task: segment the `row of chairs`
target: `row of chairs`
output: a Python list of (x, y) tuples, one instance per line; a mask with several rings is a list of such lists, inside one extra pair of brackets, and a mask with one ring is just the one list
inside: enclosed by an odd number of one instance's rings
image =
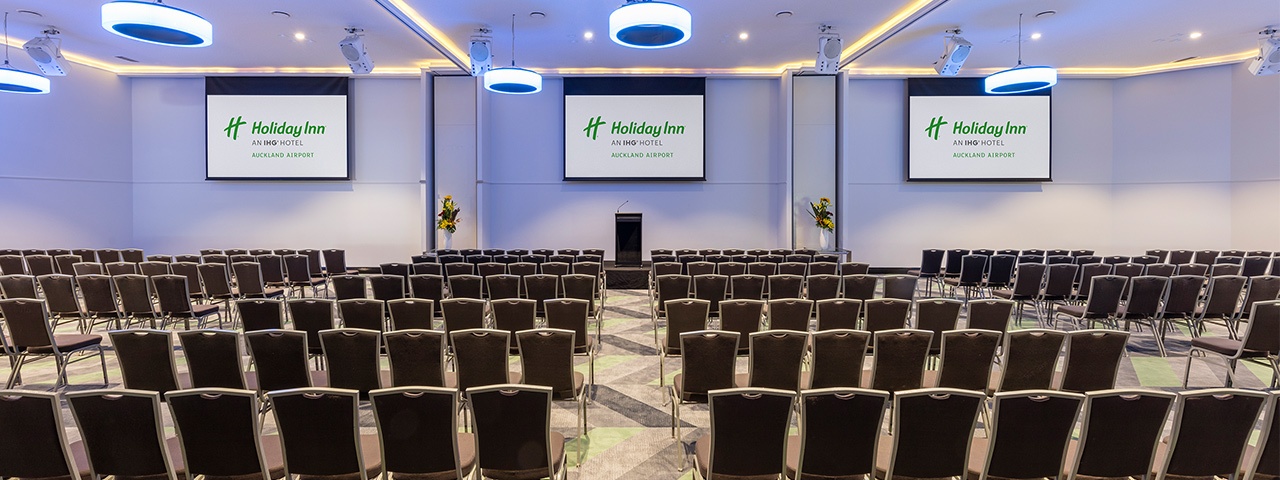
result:
[[(1280, 460), (1280, 394), (1234, 389), (1213, 389), (1172, 393), (1147, 390), (1104, 390), (1084, 394), (1034, 390), (996, 394), (989, 437), (978, 437), (973, 433), (986, 397), (980, 393), (956, 389), (930, 388), (896, 392), (861, 389), (818, 389), (799, 392), (759, 388), (732, 388), (709, 391), (710, 431), (693, 442), (696, 477), (815, 478), (1129, 478), (1275, 478)], [(886, 406), (891, 406), (893, 435), (881, 433)], [(1254, 448), (1248, 443), (1260, 416), (1264, 425)], [(790, 436), (793, 411), (798, 411), (799, 434)], [(1172, 424), (1171, 434), (1165, 435), (1166, 423)]]
[(704, 274), (695, 276), (681, 275), (662, 275), (657, 278), (650, 294), (650, 305), (651, 315), (655, 321), (666, 315), (665, 305), (667, 301), (686, 298), (695, 298), (709, 301), (712, 315), (718, 315), (722, 303), (727, 300), (802, 299), (817, 301), (840, 298), (862, 300), (874, 299), (880, 283), (883, 298), (901, 299), (909, 301), (915, 297), (917, 277), (897, 274), (880, 276), (857, 274), (840, 276), (823, 274), (806, 276), (781, 274), (768, 276), (749, 274), (728, 276), (717, 274)]
[[(481, 468), (486, 476), (501, 478), (565, 478), (565, 437), (551, 429), (550, 414), (554, 391), (551, 387), (507, 384), (466, 390), (465, 399), (474, 415), (470, 433), (459, 433), (457, 412), (462, 398), (458, 390), (426, 387), (381, 388), (362, 395), (359, 391), (330, 388), (301, 388), (273, 391), (265, 395), (274, 413), (276, 434), (265, 435), (257, 412), (264, 407), (257, 392), (222, 388), (204, 388), (160, 393), (136, 390), (95, 390), (64, 394), (81, 439), (68, 443), (57, 394), (9, 390), (0, 392), (0, 422), (14, 429), (0, 438), (0, 474), (6, 477), (137, 478), (259, 478), (267, 480), (297, 476), (320, 479), (399, 477), (464, 479)], [(377, 434), (361, 434), (359, 408), (364, 395), (372, 406)], [(166, 435), (162, 401), (170, 413), (173, 435)]]
[[(988, 258), (994, 261), (996, 256), (1008, 256), (1016, 258), (1015, 263), (1045, 263), (1049, 264), (1070, 263), (1080, 264), (1103, 263), (1111, 265), (1134, 263), (1143, 265), (1158, 264), (1178, 265), (1197, 264), (1205, 265), (1228, 264), (1240, 265), (1247, 277), (1280, 271), (1280, 258), (1270, 251), (1250, 251), (1234, 250), (1221, 252), (1212, 250), (1197, 251), (1183, 250), (1168, 251), (1162, 250), (1150, 250), (1141, 256), (1095, 256), (1092, 250), (1005, 250), (927, 249), (922, 251), (921, 267), (907, 273), (919, 275), (923, 278), (958, 277), (964, 268), (964, 257), (974, 255)], [(999, 264), (1000, 269), (1004, 267), (1004, 263)]]
[(651, 256), (651, 263), (680, 263), (684, 264), (698, 262), (717, 264), (724, 263), (754, 263), (758, 262), (779, 264), (784, 263), (841, 263), (841, 256), (837, 254), (807, 254), (794, 253), (790, 254), (763, 254), (759, 255), (743, 254), (726, 255), (722, 254), (701, 255), (697, 254), (669, 255), (658, 254)]
[(442, 264), (457, 263), (468, 263), (472, 264), (495, 263), (505, 264), (524, 263), (540, 264), (545, 263), (564, 263), (587, 262), (603, 263), (603, 254), (569, 254), (524, 254), (520, 255), (512, 254), (500, 254), (496, 255), (476, 254), (469, 255), (455, 254), (433, 254), (412, 256), (411, 260), (413, 264), (424, 263), (438, 263)]
[(650, 273), (652, 278), (664, 275), (681, 274), (692, 276), (710, 274), (717, 274), (729, 276), (747, 274), (767, 276), (780, 274), (791, 275), (845, 275), (869, 273), (869, 264), (858, 262), (837, 263), (833, 262), (783, 262), (779, 263), (758, 261), (746, 263), (733, 261), (718, 263), (706, 261), (695, 261), (687, 263), (673, 262), (653, 262)]
[(603, 256), (605, 253), (604, 249), (496, 249), (492, 248), (488, 249), (473, 249), (439, 249), (423, 255), (435, 254), (436, 255), (448, 255), (455, 254), (467, 256), (480, 254), (494, 256), (506, 254), (518, 256), (530, 254), (546, 256), (555, 255), (594, 255)]

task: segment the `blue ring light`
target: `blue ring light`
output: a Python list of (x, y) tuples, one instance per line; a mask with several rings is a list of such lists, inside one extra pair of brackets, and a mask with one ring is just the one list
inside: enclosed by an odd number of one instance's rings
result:
[(640, 0), (632, 0), (611, 13), (609, 20), (611, 38), (615, 43), (632, 48), (649, 49), (668, 48), (687, 42), (691, 36), (691, 15), (686, 9), (674, 4), (660, 1)]
[(151, 44), (182, 47), (203, 47), (213, 44), (213, 27), (209, 21), (191, 12), (163, 4), (158, 1), (154, 3), (134, 0), (118, 0), (102, 5), (102, 24), (103, 28), (117, 35)]

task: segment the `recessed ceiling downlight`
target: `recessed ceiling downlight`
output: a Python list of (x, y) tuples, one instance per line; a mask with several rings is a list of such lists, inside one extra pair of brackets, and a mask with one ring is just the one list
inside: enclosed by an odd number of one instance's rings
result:
[(181, 47), (203, 47), (213, 44), (213, 28), (211, 23), (198, 15), (188, 11), (166, 5), (158, 0), (154, 3), (134, 0), (118, 0), (102, 5), (102, 27), (115, 34), (128, 38), (152, 44)]
[(613, 11), (609, 16), (610, 36), (614, 42), (627, 47), (645, 49), (655, 49), (673, 47), (687, 42), (691, 36), (692, 17), (689, 11), (673, 3), (651, 0), (629, 0), (626, 4)]

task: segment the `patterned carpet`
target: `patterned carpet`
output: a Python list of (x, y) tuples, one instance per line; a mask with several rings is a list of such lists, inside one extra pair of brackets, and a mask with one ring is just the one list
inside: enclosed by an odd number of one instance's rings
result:
[[(664, 404), (666, 396), (658, 381), (658, 366), (653, 332), (649, 318), (647, 292), (640, 290), (610, 290), (605, 308), (601, 354), (597, 359), (595, 369), (598, 388), (588, 409), (589, 439), (574, 439), (576, 408), (572, 402), (558, 402), (553, 407), (552, 426), (572, 440), (567, 448), (570, 464), (574, 462), (578, 450), (585, 449), (585, 463), (570, 470), (569, 479), (622, 479), (633, 480), (691, 478), (691, 471), (678, 472), (676, 468), (680, 446), (671, 438), (669, 406)], [(1168, 335), (1169, 357), (1159, 357), (1150, 331), (1133, 331), (1126, 357), (1122, 358), (1117, 387), (1144, 387), (1172, 391), (1181, 390), (1181, 378), (1188, 356), (1189, 336), (1184, 332)], [(1222, 387), (1225, 380), (1225, 364), (1217, 358), (1196, 358), (1192, 365), (1190, 381), (1192, 388)], [(101, 388), (101, 374), (97, 359), (91, 357), (70, 366), (70, 391)], [(49, 390), (53, 388), (54, 368), (52, 360), (43, 360), (23, 367), (24, 389)], [(690, 442), (707, 432), (708, 414), (706, 405), (684, 405), (682, 409), (684, 441)], [(1272, 378), (1269, 367), (1243, 361), (1237, 371), (1236, 386), (1253, 389), (1266, 388)], [(121, 377), (113, 353), (108, 349), (107, 358), (111, 388), (120, 388)], [(362, 428), (374, 433), (374, 422), (368, 406), (361, 408)], [(680, 368), (679, 359), (669, 359), (667, 365), (668, 382)], [(1023, 325), (1028, 328), (1035, 326), (1035, 318), (1029, 309)], [(75, 327), (67, 323), (59, 328), (59, 333), (73, 333)], [(746, 357), (739, 359), (738, 372), (746, 373)], [(275, 429), (273, 420), (269, 416), (264, 427), (269, 433)], [(1225, 330), (1211, 328), (1209, 335), (1225, 335)], [(586, 374), (585, 359), (580, 359), (578, 368)], [(79, 437), (73, 430), (67, 436), (73, 440)], [(74, 425), (65, 408), (68, 425)], [(178, 361), (181, 369), (184, 361), (179, 353)], [(518, 362), (513, 358), (513, 369), (518, 369)], [(8, 367), (0, 367), (7, 376)]]

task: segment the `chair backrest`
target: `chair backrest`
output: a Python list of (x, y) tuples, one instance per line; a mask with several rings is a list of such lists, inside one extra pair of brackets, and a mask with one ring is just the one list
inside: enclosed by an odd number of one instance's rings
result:
[(1254, 303), (1261, 301), (1268, 301), (1280, 299), (1280, 275), (1271, 275), (1267, 276), (1248, 277), (1246, 290), (1241, 308), (1241, 312), (1248, 316)]
[(473, 387), (504, 384), (509, 382), (508, 359), (510, 344), (510, 333), (501, 330), (485, 329), (467, 329), (454, 331), (448, 334), (454, 347), (454, 359), (459, 391)]
[[(74, 276), (69, 275), (52, 274), (40, 276), (37, 279), (51, 314), (58, 315), (79, 316), (82, 312), (75, 286)], [(149, 294), (146, 298), (148, 307), (150, 305), (150, 299)], [(146, 282), (143, 276), (143, 284), (145, 289)]]
[(109, 335), (120, 367), (124, 388), (128, 389), (154, 391), (162, 394), (168, 391), (179, 389), (172, 335), (169, 330), (131, 329), (110, 331)]
[(790, 424), (791, 408), (795, 400), (795, 392), (791, 391), (763, 388), (738, 388), (715, 391), (709, 398), (711, 428), (707, 478), (716, 478), (724, 476), (781, 476), (785, 466), (787, 432)]
[(27, 273), (26, 266), (22, 256), (20, 255), (0, 255), (0, 273), (7, 275), (22, 275)]
[(309, 258), (306, 255), (294, 254), (284, 256), (284, 262), (286, 278), (290, 283), (307, 283), (311, 281), (311, 271)]
[(792, 391), (799, 391), (802, 387), (800, 377), (802, 362), (809, 344), (809, 335), (806, 331), (776, 330), (751, 333), (749, 339), (750, 345), (748, 367), (748, 386), (754, 388), (768, 388)]
[[(182, 275), (159, 275), (151, 278), (159, 301), (159, 310), (168, 313), (190, 314), (193, 310), (190, 299), (190, 292), (188, 278)], [(82, 278), (81, 283), (82, 289), (86, 294), (89, 290)]]
[(485, 278), (486, 288), (489, 294), (489, 298), (493, 300), (506, 299), (514, 299), (519, 298), (520, 287), (522, 277), (516, 275), (504, 274), (494, 274)]
[(598, 293), (599, 285), (599, 277), (591, 275), (575, 273), (561, 277), (561, 282), (564, 295), (567, 298), (574, 298), (588, 301), (590, 310), (594, 312), (596, 311), (594, 299)]
[(716, 269), (716, 264), (708, 261), (702, 261), (698, 262), (690, 262), (686, 267), (688, 275), (695, 277), (701, 275), (714, 274)]
[(321, 251), (326, 271), (329, 275), (342, 274), (346, 273), (345, 250), (339, 249), (326, 249)]
[(1215, 276), (1210, 279), (1202, 314), (1206, 317), (1232, 317), (1239, 311), (1239, 300), (1248, 279), (1241, 276), (1231, 275), (1229, 276)]
[(680, 336), (686, 332), (701, 330), (706, 328), (709, 316), (710, 301), (686, 298), (684, 299), (669, 300), (665, 302), (665, 308), (667, 312), (668, 323), (666, 339), (667, 351), (672, 351), (680, 347)]
[(427, 274), (444, 276), (444, 271), (443, 266), (441, 263), (434, 261), (429, 261), (425, 262), (417, 262), (412, 265), (412, 274), (415, 275)]
[(956, 329), (963, 304), (960, 300), (944, 298), (929, 298), (916, 301), (916, 312), (917, 318), (915, 326), (920, 329), (933, 332), (933, 339), (930, 347), (931, 351), (936, 351), (941, 346), (942, 332)]
[(260, 330), (244, 333), (244, 337), (254, 364), (260, 392), (308, 387), (313, 384), (307, 361), (308, 349), (308, 332), (292, 330)]
[(1272, 356), (1280, 354), (1280, 300), (1258, 301), (1252, 305), (1247, 330), (1243, 333), (1242, 348), (1247, 350), (1259, 352), (1266, 352)]
[(922, 251), (922, 258), (920, 268), (920, 276), (937, 276), (941, 271), (942, 263), (945, 252), (940, 249), (926, 249)]
[(739, 351), (747, 351), (751, 334), (760, 330), (766, 303), (760, 300), (740, 299), (721, 301), (720, 322), (722, 330), (734, 332), (739, 334)]
[(381, 348), (381, 336), (379, 331), (355, 328), (344, 328), (321, 331), (319, 335), (327, 366), (329, 387), (356, 390), (364, 394), (381, 387), (379, 363)]
[(0, 435), (0, 476), (7, 478), (48, 478), (53, 477), (78, 478), (78, 469), (67, 441), (59, 397), (56, 393), (9, 390), (0, 392), (0, 425), (6, 425), (6, 435)]
[[(117, 315), (120, 310), (114, 283), (110, 277), (105, 275), (81, 275), (76, 277), (76, 283), (79, 285), (83, 300), (86, 313), (107, 317)], [(169, 292), (166, 297), (160, 297), (161, 303), (159, 307), (163, 310), (167, 304), (163, 302), (166, 298), (175, 296), (187, 299), (187, 294), (185, 290), (185, 285), (175, 285), (176, 292)], [(186, 279), (179, 276), (170, 280), (172, 282), (180, 282)], [(157, 284), (157, 297), (160, 293)]]
[(1210, 250), (1202, 250), (1194, 252), (1194, 257), (1192, 261), (1195, 263), (1208, 264), (1213, 264), (1220, 254), (1220, 251)]
[(1210, 276), (1210, 265), (1204, 264), (1178, 264), (1177, 275)]
[(778, 273), (781, 275), (786, 275), (805, 276), (808, 272), (808, 267), (807, 263), (789, 261), (778, 264)]
[(1047, 270), (1047, 265), (1039, 263), (1018, 263), (1012, 291), (1014, 296), (1021, 297), (1030, 297), (1038, 294)]
[(27, 273), (33, 276), (38, 276), (58, 273), (53, 258), (48, 255), (32, 255), (25, 257), (27, 265)]
[[(555, 466), (558, 459), (552, 459), (550, 419), (552, 392), (550, 387), (507, 384), (467, 390), (467, 399), (474, 413), (473, 418), (476, 441), (478, 467), (485, 470), (506, 471), (518, 471), (537, 470), (535, 475), (555, 478)], [(542, 476), (543, 468), (548, 472)]]
[(753, 274), (739, 274), (730, 277), (732, 297), (736, 299), (742, 299), (761, 300), (763, 296), (766, 278), (765, 276)]
[(322, 255), (320, 251), (315, 249), (304, 249), (297, 252), (300, 254), (305, 255), (308, 259), (309, 274), (313, 277), (320, 277), (325, 273), (322, 264)]
[(723, 275), (713, 274), (700, 274), (693, 277), (693, 282), (694, 298), (704, 299), (710, 302), (710, 309), (713, 313), (719, 311), (719, 304), (727, 295), (729, 282), (729, 278)]
[(884, 275), (884, 297), (909, 300), (913, 299), (916, 288), (918, 277), (910, 275)]
[(717, 264), (717, 273), (723, 275), (731, 277), (735, 275), (739, 275), (747, 273), (747, 263), (730, 261)]
[(443, 276), (434, 274), (417, 274), (410, 276), (409, 281), (411, 289), (411, 297), (416, 298), (425, 299), (434, 301), (436, 305), (436, 314), (441, 313), (442, 306), (439, 304), (444, 298), (444, 286), (445, 282)]
[(1169, 278), (1151, 275), (1137, 276), (1130, 279), (1128, 293), (1125, 303), (1124, 314), (1126, 318), (1155, 318), (1159, 312), (1160, 305), (1164, 302), (1169, 287)]
[(405, 298), (407, 289), (406, 281), (407, 276), (396, 275), (392, 274), (370, 275), (368, 278), (374, 299), (386, 301)]
[(835, 262), (819, 261), (816, 260), (808, 265), (808, 275), (839, 275), (839, 264)]
[(987, 277), (984, 281), (984, 284), (992, 287), (1009, 285), (1012, 281), (1017, 259), (1016, 255), (994, 255), (989, 258), (987, 272)]
[(287, 301), (289, 315), (293, 321), (293, 328), (306, 333), (307, 341), (311, 347), (316, 349), (320, 348), (319, 331), (336, 328), (335, 317), (335, 301), (327, 299), (305, 298), (295, 298)]
[(543, 274), (559, 276), (568, 274), (570, 270), (570, 262), (550, 261), (549, 262), (545, 262), (539, 265), (539, 271)]
[(0, 293), (4, 293), (4, 298), (11, 299), (22, 298), (35, 299), (40, 298), (37, 292), (36, 277), (23, 274), (7, 274), (0, 277)]
[(865, 331), (846, 329), (823, 330), (812, 334), (812, 357), (810, 369), (810, 388), (818, 389), (825, 388), (856, 388), (860, 386), (863, 363), (867, 348), (871, 340), (871, 334)]
[(1280, 477), (1280, 394), (1272, 390), (1271, 398), (1268, 408), (1264, 415), (1262, 435), (1258, 441), (1253, 458), (1253, 462), (1245, 466), (1246, 470), (1245, 478), (1257, 478), (1265, 476)]
[[(75, 275), (74, 265), (83, 261), (78, 255), (61, 255), (55, 257), (55, 262), (58, 272), (62, 274), (71, 275)], [(1257, 257), (1260, 258), (1264, 258), (1263, 264), (1263, 271), (1265, 271), (1268, 259), (1264, 257)], [(0, 272), (4, 269), (0, 264)]]
[(222, 263), (206, 263), (198, 265), (198, 272), (206, 294), (211, 298), (225, 298), (233, 295), (227, 271), (227, 265)]
[(888, 393), (880, 391), (854, 388), (824, 388), (801, 391), (799, 398), (800, 447), (796, 469), (796, 479), (811, 475), (820, 478), (843, 478), (874, 474), (877, 447), (884, 415), (888, 401)]
[(899, 476), (919, 478), (966, 476), (970, 447), (979, 410), (987, 397), (983, 393), (956, 389), (930, 388), (897, 392), (893, 400), (893, 417), (894, 433), (891, 439), (893, 447), (885, 478), (895, 478)]
[(1194, 314), (1199, 302), (1200, 294), (1207, 280), (1205, 276), (1185, 275), (1177, 275), (1170, 278), (1169, 292), (1166, 297), (1166, 301), (1162, 309), (1162, 315), (1167, 318), (1176, 317), (1189, 317)]
[(163, 436), (159, 394), (152, 391), (117, 389), (113, 390), (93, 390), (64, 394), (81, 435), (93, 479), (111, 475), (133, 477), (153, 476), (173, 480), (177, 479)]
[(763, 256), (761, 261), (752, 262), (747, 265), (747, 270), (749, 274), (765, 276), (766, 277), (773, 275), (777, 273), (777, 264), (772, 262), (764, 261)]
[[(1243, 259), (1241, 275), (1248, 277), (1258, 276), (1267, 274), (1268, 268), (1271, 258), (1267, 256), (1248, 256)], [(1280, 271), (1270, 273), (1273, 275), (1280, 275)]]
[(1081, 420), (1080, 434), (1075, 457), (1068, 460), (1071, 464), (1070, 470), (1077, 476), (1116, 478), (1133, 477), (1144, 477), (1151, 472), (1155, 453), (1162, 434), (1167, 417), (1176, 395), (1171, 393), (1147, 389), (1139, 390), (1107, 390), (1087, 393)]
[(48, 320), (48, 316), (43, 300), (24, 298), (0, 299), (0, 311), (10, 332), (12, 345), (7, 346), (6, 350), (11, 346), (20, 350), (31, 347), (44, 347), (52, 345), (53, 339), (52, 328)]
[(450, 298), (440, 302), (444, 318), (444, 325), (446, 333), (462, 330), (484, 328), (485, 304), (483, 300), (468, 298)]
[(255, 392), (222, 388), (199, 388), (190, 390), (167, 392), (165, 397), (181, 449), (186, 473), (191, 476), (204, 475), (211, 477), (245, 477), (261, 476), (265, 480), (270, 480), (269, 470), (261, 443), (259, 415), (260, 403)]
[(1176, 265), (1164, 263), (1147, 264), (1146, 273), (1148, 275), (1152, 275), (1166, 277), (1171, 277), (1176, 273), (1177, 267)]
[(863, 262), (845, 262), (839, 264), (839, 272), (843, 275), (865, 275), (869, 273), (870, 264)]
[(1001, 369), (1001, 378), (998, 391), (1034, 390), (1048, 390), (1052, 388), (1053, 375), (1061, 348), (1066, 339), (1067, 334), (1061, 331), (1041, 329), (1026, 329), (1007, 333), (1005, 337), (1004, 358)]
[[(260, 266), (256, 261), (250, 261), (248, 262), (235, 262), (231, 264), (232, 271), (236, 281), (236, 286), (239, 293), (242, 297), (262, 297), (265, 293), (265, 289)], [(145, 268), (146, 264), (142, 264), (145, 274)], [(159, 264), (164, 265), (167, 269), (167, 264)]]
[(368, 479), (360, 441), (358, 405), (358, 395), (357, 391), (328, 388), (300, 388), (290, 390), (269, 392), (268, 397), (272, 403), (278, 431), (281, 439), (286, 478), (295, 475), (308, 476), (312, 475), (321, 476), (345, 475), (363, 480)]
[(969, 254), (969, 250), (961, 249), (949, 249), (946, 252), (943, 272), (950, 276), (954, 276), (958, 275), (962, 267), (962, 257)]
[(544, 305), (546, 300), (559, 297), (559, 278), (557, 275), (545, 274), (536, 274), (523, 277), (526, 295), (526, 298), (538, 301), (538, 312), (544, 311)]
[(735, 384), (735, 369), (738, 333), (716, 330), (700, 330), (681, 333), (679, 337), (682, 354), (682, 371), (677, 390), (681, 396), (678, 401), (698, 401), (707, 397), (709, 391), (730, 388)]
[(961, 267), (958, 278), (961, 285), (969, 285), (971, 286), (980, 284), (983, 279), (987, 266), (988, 256), (970, 254), (962, 257)]
[[(112, 262), (104, 265), (107, 274), (112, 276), (126, 274), (135, 274), (139, 273), (137, 264), (128, 262)], [(46, 269), (42, 268), (38, 269), (32, 269), (32, 274), (35, 274)]]
[(976, 299), (970, 301), (967, 306), (967, 328), (998, 331), (1003, 334), (1007, 329), (1017, 302), (999, 299)]
[(1168, 263), (1179, 265), (1192, 263), (1194, 252), (1187, 250), (1174, 250), (1169, 252), (1168, 257)]
[(1130, 263), (1125, 263), (1115, 264), (1113, 267), (1113, 274), (1130, 278), (1142, 275), (1145, 271), (1146, 266), (1143, 264), (1128, 262)]
[(1058, 264), (1048, 265), (1044, 285), (1042, 292), (1043, 296), (1049, 298), (1055, 297), (1062, 298), (1070, 296), (1074, 290), (1074, 282), (1079, 266), (1071, 263)]
[(796, 298), (781, 298), (769, 300), (767, 313), (768, 317), (768, 327), (772, 330), (782, 330), (807, 331), (814, 303), (812, 300)]
[(240, 360), (244, 353), (241, 338), (237, 332), (228, 330), (192, 330), (176, 332), (190, 377), (191, 388), (211, 387), (216, 388), (244, 389), (247, 385)]
[(833, 274), (816, 274), (808, 276), (805, 280), (806, 288), (806, 298), (815, 301), (838, 298), (840, 293), (840, 287), (841, 277)]
[(882, 330), (899, 329), (904, 328), (911, 311), (912, 301), (893, 298), (878, 298), (864, 301), (863, 307), (865, 314), (866, 330), (872, 333)]
[(342, 323), (345, 328), (365, 329), (379, 332), (384, 330), (384, 320), (386, 319), (385, 304), (382, 300), (366, 299), (349, 299), (337, 302), (338, 310), (342, 319)]
[(536, 301), (527, 299), (513, 298), (491, 300), (489, 304), (494, 324), (494, 328), (507, 331), (513, 336), (516, 332), (534, 328), (536, 320)]
[(391, 330), (420, 329), (429, 330), (433, 328), (434, 308), (434, 301), (416, 298), (402, 298), (387, 302), (387, 307), (391, 320)]
[(1234, 477), (1240, 469), (1244, 451), (1259, 415), (1267, 399), (1267, 394), (1259, 391), (1223, 388), (1181, 392), (1173, 414), (1173, 428), (1168, 443), (1168, 453), (1165, 457), (1163, 468), (1157, 469), (1162, 473), (1155, 480), (1163, 480), (1171, 476), (1183, 477)]
[(937, 387), (985, 391), (989, 385), (990, 375), (997, 349), (1000, 345), (1003, 333), (992, 330), (967, 329), (947, 331), (935, 335), (942, 336), (939, 359)]
[(873, 389), (893, 392), (920, 388), (923, 383), (923, 375), (933, 333), (925, 330), (901, 329), (892, 329), (873, 332), (873, 360), (870, 383)]
[(284, 302), (277, 299), (243, 299), (235, 302), (235, 307), (239, 313), (244, 332), (268, 329), (284, 329)]
[(1086, 318), (1106, 318), (1117, 312), (1129, 279), (1120, 275), (1100, 275), (1092, 278), (1085, 313)]
[(992, 418), (994, 426), (990, 431), (989, 446), (980, 478), (1058, 478), (1063, 470), (1067, 449), (1081, 404), (1085, 400), (1085, 395), (1050, 391), (1003, 392), (996, 394)]
[(655, 278), (666, 275), (680, 275), (682, 272), (682, 263), (671, 261), (655, 261), (652, 266), (652, 273)]
[(818, 300), (815, 305), (817, 320), (817, 330), (821, 331), (833, 329), (856, 329), (863, 304), (862, 300), (842, 298), (829, 298), (831, 299)]
[(660, 311), (665, 311), (665, 305), (667, 301), (676, 299), (689, 298), (691, 292), (692, 282), (692, 277), (685, 275), (671, 274), (673, 275), (660, 275), (656, 277), (655, 282), (657, 293), (656, 301)]
[(575, 331), (553, 328), (529, 329), (518, 332), (514, 335), (519, 348), (522, 378), (520, 383), (550, 387), (555, 397), (564, 399), (575, 398), (578, 390), (575, 381), (573, 358), (575, 347)]
[(433, 330), (417, 329), (402, 329), (384, 334), (392, 384), (397, 387), (416, 386), (445, 387), (445, 369), (446, 337), (445, 333)]
[(426, 474), (452, 471), (456, 479), (460, 480), (465, 477), (459, 455), (457, 415), (460, 393), (454, 389), (418, 386), (376, 390), (369, 394), (378, 431), (384, 470), (393, 474)]
[(545, 308), (546, 326), (550, 328), (569, 330), (575, 332), (575, 351), (585, 351), (588, 345), (589, 337), (587, 330), (588, 319), (590, 314), (590, 305), (587, 300), (567, 298), (546, 299)]

